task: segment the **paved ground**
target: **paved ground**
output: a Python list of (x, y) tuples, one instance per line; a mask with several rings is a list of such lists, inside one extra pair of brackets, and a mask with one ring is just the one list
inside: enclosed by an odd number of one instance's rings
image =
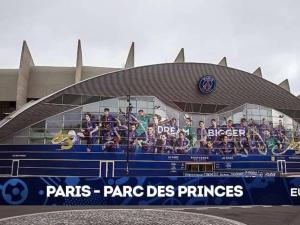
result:
[(173, 211), (168, 210), (148, 209), (91, 209), (89, 210), (79, 210), (44, 213), (27, 215), (5, 219), (0, 219), (0, 224), (5, 225), (19, 224), (26, 225), (45, 225), (49, 224), (53, 225), (64, 224), (80, 225), (85, 224), (95, 224), (120, 225), (118, 224), (127, 225), (135, 225), (139, 224), (148, 225), (154, 225), (152, 224), (163, 225), (170, 224), (175, 225), (179, 224), (202, 225), (212, 224), (219, 225), (244, 225), (242, 223), (218, 217), (193, 213)]
[[(143, 209), (135, 209), (130, 206), (131, 210), (113, 207), (73, 207), (51, 206), (0, 206), (0, 225), (25, 224), (38, 225), (49, 224), (53, 225), (60, 224), (123, 224), (141, 224), (145, 225), (150, 224), (186, 224), (188, 220), (188, 224), (221, 224), (226, 225), (237, 224), (260, 225), (300, 225), (300, 207), (290, 206), (279, 206), (275, 207), (263, 206), (227, 207), (187, 207), (181, 208), (177, 207), (171, 208), (147, 207)], [(9, 220), (3, 218), (18, 216)], [(56, 211), (74, 210), (67, 212), (58, 212)], [(28, 215), (34, 213), (42, 213), (44, 214)], [(43, 212), (55, 212), (45, 214)], [(218, 218), (209, 216), (207, 215), (217, 216)], [(223, 220), (219, 218), (225, 218)]]
[(242, 222), (249, 225), (300, 225), (300, 206), (294, 206), (264, 207), (260, 206), (250, 207), (246, 206), (244, 207), (227, 207), (217, 208), (211, 207), (213, 208), (196, 208), (182, 209), (183, 211), (190, 212), (202, 213), (210, 215), (216, 215), (221, 217), (228, 218)]

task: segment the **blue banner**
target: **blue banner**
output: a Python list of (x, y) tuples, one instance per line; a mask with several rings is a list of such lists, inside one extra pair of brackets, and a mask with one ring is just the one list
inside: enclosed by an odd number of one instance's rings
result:
[(20, 178), (16, 177), (4, 178), (0, 178), (0, 188), (1, 192), (0, 205), (105, 205), (300, 205), (300, 178), (268, 177), (257, 177), (253, 178), (247, 177), (131, 177), (109, 178), (89, 177), (85, 178), (73, 177), (28, 177)]

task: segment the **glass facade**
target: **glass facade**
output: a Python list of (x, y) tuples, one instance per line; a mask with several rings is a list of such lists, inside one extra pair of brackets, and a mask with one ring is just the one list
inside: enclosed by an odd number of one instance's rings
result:
[[(166, 133), (166, 136), (173, 138), (172, 146), (176, 145), (176, 142), (180, 135), (180, 131), (184, 132), (185, 137), (188, 141), (189, 148), (204, 147), (211, 139), (208, 135), (204, 141), (202, 136), (213, 131), (209, 131), (213, 118), (216, 122), (216, 129), (230, 130), (235, 133), (234, 129), (241, 129), (243, 120), (247, 124), (245, 127), (248, 137), (248, 141), (260, 142), (264, 142), (264, 131), (267, 130), (274, 136), (278, 138), (278, 134), (277, 130), (282, 127), (285, 131), (279, 135), (284, 136), (281, 142), (287, 147), (296, 137), (299, 141), (299, 124), (289, 117), (273, 109), (262, 106), (251, 104), (246, 104), (230, 111), (218, 114), (199, 114), (182, 112), (170, 107), (158, 99), (152, 96), (130, 96), (130, 110), (128, 110), (129, 102), (127, 96), (116, 98), (103, 98), (95, 96), (90, 97), (86, 96), (64, 95), (53, 100), (49, 103), (62, 104), (68, 104), (77, 106), (76, 108), (48, 118), (22, 130), (5, 142), (11, 144), (53, 144), (54, 137), (62, 133), (66, 134), (70, 131), (79, 136), (77, 144), (89, 145), (89, 139), (85, 138), (85, 133), (88, 127), (89, 134), (93, 139), (92, 144), (97, 145), (102, 145), (106, 143), (106, 131), (113, 132), (112, 137), (125, 140), (129, 133), (131, 124), (134, 123), (138, 131), (139, 135), (145, 134), (144, 139), (149, 139), (147, 132), (148, 127), (153, 125), (156, 133), (156, 140), (160, 139), (162, 133)], [(139, 118), (139, 110), (143, 110), (147, 119), (141, 122)], [(235, 138), (232, 136), (230, 140), (241, 142), (242, 137)], [(104, 117), (104, 111), (109, 108), (109, 117)], [(85, 121), (87, 113), (90, 118), (90, 122)], [(254, 132), (258, 134), (258, 138), (253, 136)], [(207, 130), (201, 132), (201, 126)], [(203, 120), (203, 125), (198, 123)], [(103, 118), (108, 118), (104, 122)], [(126, 145), (126, 140), (122, 144)]]

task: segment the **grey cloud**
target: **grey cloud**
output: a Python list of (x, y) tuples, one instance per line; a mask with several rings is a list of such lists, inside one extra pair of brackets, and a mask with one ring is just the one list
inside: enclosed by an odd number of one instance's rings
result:
[(289, 78), (292, 92), (300, 95), (300, 84), (299, 80), (300, 70), (300, 29), (298, 24), (300, 20), (300, 2), (295, 0), (282, 1), (278, 0), (251, 0), (246, 1), (230, 0), (200, 1), (196, 0), (178, 1), (174, 0), (160, 1), (127, 0), (113, 1), (56, 0), (52, 1), (28, 0), (24, 1), (10, 0), (1, 0), (0, 5), (0, 68), (18, 67), (22, 39), (26, 39), (37, 65), (66, 65), (70, 66), (75, 64), (76, 41), (79, 37), (82, 41), (84, 64), (89, 65), (119, 67), (124, 65), (131, 40), (136, 42), (136, 62), (140, 65), (173, 61), (180, 48), (184, 46), (187, 61), (216, 63), (224, 56), (228, 57), (229, 66), (251, 72), (261, 65), (265, 78), (275, 83), (279, 83), (285, 78)]

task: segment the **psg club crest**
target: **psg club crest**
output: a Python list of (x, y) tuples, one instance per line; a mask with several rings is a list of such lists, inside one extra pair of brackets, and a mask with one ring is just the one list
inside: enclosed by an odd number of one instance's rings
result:
[(208, 94), (214, 91), (216, 87), (216, 81), (214, 77), (210, 75), (206, 75), (204, 76), (199, 80), (199, 84), (198, 84), (200, 92), (203, 94)]

